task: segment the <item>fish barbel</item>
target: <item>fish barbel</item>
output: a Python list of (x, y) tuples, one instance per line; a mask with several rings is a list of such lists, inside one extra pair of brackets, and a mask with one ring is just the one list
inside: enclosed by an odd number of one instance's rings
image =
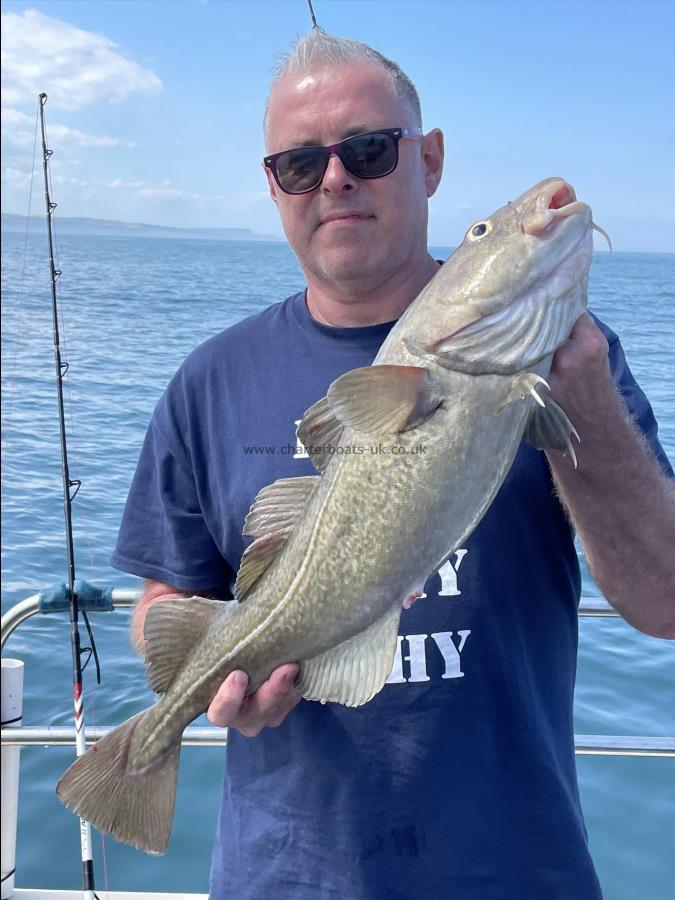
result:
[(63, 804), (104, 832), (152, 854), (165, 851), (171, 831), (182, 731), (209, 706), (221, 683), (234, 670), (246, 671), (252, 692), (282, 663), (299, 660), (298, 688), (306, 699), (363, 705), (382, 689), (392, 668), (401, 608), (420, 594), (426, 581), (477, 526), (505, 478), (523, 438), (541, 448), (557, 447), (574, 455), (570, 434), (575, 433), (564, 412), (548, 397), (546, 381), (554, 351), (567, 339), (575, 321), (585, 311), (593, 225), (590, 209), (563, 179), (553, 178), (541, 182), (491, 216), (470, 226), (463, 242), (396, 323), (371, 366), (347, 372), (306, 413), (297, 432), (319, 474), (278, 480), (260, 491), (246, 519), (243, 532), (255, 538), (243, 556), (236, 583), (236, 604), (197, 597), (156, 602), (148, 611), (144, 629), (148, 683), (162, 698), (111, 732), (71, 766), (56, 787)]

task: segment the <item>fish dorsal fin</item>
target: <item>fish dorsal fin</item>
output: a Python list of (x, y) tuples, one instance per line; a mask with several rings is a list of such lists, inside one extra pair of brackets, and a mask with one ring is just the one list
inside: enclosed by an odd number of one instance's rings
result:
[(235, 597), (241, 603), (254, 585), (276, 558), (286, 540), (286, 536), (282, 534), (268, 534), (257, 539), (247, 547), (242, 557), (235, 584)]
[(401, 606), (398, 601), (379, 619), (362, 632), (328, 651), (302, 663), (298, 689), (305, 699), (336, 702), (353, 707), (365, 704), (381, 690), (391, 672), (396, 648)]
[(225, 614), (237, 604), (194, 596), (190, 598), (170, 599), (154, 602), (148, 610), (144, 624), (145, 657), (147, 668), (147, 682), (152, 691), (162, 693), (167, 691), (175, 677), (196, 645), (204, 636), (216, 616)]
[(243, 534), (254, 536), (255, 540), (245, 549), (237, 575), (235, 587), (235, 597), (241, 602), (278, 554), (299, 520), (311, 496), (322, 479), (318, 476), (303, 476), (301, 477), (279, 479), (260, 490), (245, 520)]
[(323, 397), (307, 410), (298, 428), (297, 434), (315, 467), (322, 475), (334, 452), (333, 448), (339, 444), (344, 426), (336, 417), (329, 405), (327, 397)]
[(374, 365), (352, 370), (341, 376), (332, 383), (327, 394), (330, 407), (339, 421), (361, 432), (384, 433), (399, 433), (414, 428), (430, 416), (444, 399), (444, 394), (440, 383), (428, 369), (420, 367), (391, 365)]
[(321, 480), (319, 476), (303, 476), (279, 479), (259, 491), (245, 519), (243, 530), (243, 534), (258, 538), (275, 534), (280, 534), (287, 537), (293, 529), (307, 505), (309, 498)]

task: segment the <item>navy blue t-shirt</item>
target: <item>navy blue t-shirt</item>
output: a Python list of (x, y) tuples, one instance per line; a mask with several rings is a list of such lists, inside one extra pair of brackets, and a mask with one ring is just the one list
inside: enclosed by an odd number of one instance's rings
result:
[[(220, 819), (212, 857), (210, 897), (214, 900), (315, 900), (328, 897), (361, 900), (440, 898), (463, 900), (594, 900), (602, 896), (589, 853), (577, 788), (572, 713), (577, 650), (577, 610), (581, 580), (571, 530), (554, 493), (545, 454), (523, 444), (499, 494), (475, 532), (427, 582), (425, 598), (403, 612), (394, 667), (384, 690), (361, 709), (302, 701), (280, 726), (251, 739), (230, 731)], [(246, 542), (241, 533), (244, 518), (259, 489), (278, 478), (316, 474), (295, 436), (303, 412), (345, 371), (371, 363), (393, 323), (340, 329), (313, 320), (302, 292), (224, 331), (191, 354), (171, 381), (152, 418), (124, 515), (113, 564), (125, 571), (194, 592), (231, 588)], [(657, 427), (649, 403), (632, 377), (617, 336), (601, 324), (609, 340), (611, 369), (628, 405), (666, 471), (673, 473), (657, 440)]]

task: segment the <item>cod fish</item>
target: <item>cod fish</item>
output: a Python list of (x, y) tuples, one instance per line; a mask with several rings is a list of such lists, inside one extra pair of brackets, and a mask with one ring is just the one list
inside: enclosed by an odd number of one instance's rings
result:
[(244, 523), (244, 533), (255, 538), (244, 553), (236, 581), (234, 603), (196, 597), (158, 602), (149, 609), (144, 628), (148, 684), (162, 698), (105, 736), (69, 768), (57, 786), (57, 795), (67, 807), (105, 833), (154, 855), (165, 851), (171, 832), (182, 731), (207, 708), (224, 678), (236, 668), (248, 673), (251, 693), (282, 663), (299, 660), (298, 688), (306, 699), (363, 705), (382, 689), (392, 668), (401, 610), (422, 593), (425, 582), (476, 527), (503, 483), (523, 438), (541, 448), (555, 447), (574, 454), (568, 417), (547, 395), (546, 379), (554, 351), (567, 339), (575, 321), (585, 310), (593, 226), (591, 211), (564, 179), (545, 180), (469, 229), (461, 245), (399, 319), (372, 364), (343, 374), (305, 415), (297, 432), (319, 474), (279, 480), (261, 489)]

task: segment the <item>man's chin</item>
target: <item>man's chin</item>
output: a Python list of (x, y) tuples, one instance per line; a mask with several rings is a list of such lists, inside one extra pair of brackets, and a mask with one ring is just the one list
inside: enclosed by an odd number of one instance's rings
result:
[(369, 251), (362, 246), (350, 248), (340, 248), (339, 252), (335, 251), (322, 254), (310, 262), (307, 267), (312, 273), (337, 285), (341, 283), (352, 284), (362, 281), (365, 283), (370, 282), (374, 275), (383, 274), (386, 267), (386, 258), (379, 252), (380, 248), (374, 247)]

